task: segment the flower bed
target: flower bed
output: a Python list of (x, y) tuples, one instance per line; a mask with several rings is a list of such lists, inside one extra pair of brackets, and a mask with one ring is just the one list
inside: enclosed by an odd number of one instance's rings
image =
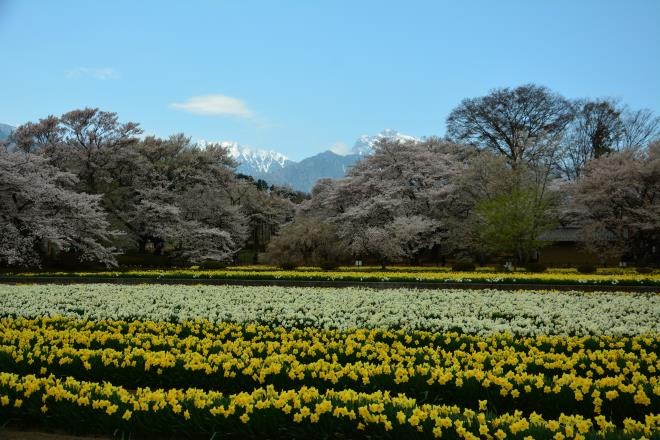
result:
[(265, 326), (202, 322), (176, 323), (107, 321), (93, 322), (62, 318), (28, 320), (20, 318), (1, 320), (0, 325), (0, 370), (24, 374), (47, 374), (96, 381), (110, 380), (129, 389), (147, 385), (152, 387), (217, 389), (236, 393), (267, 385), (282, 389), (316, 388), (323, 391), (334, 388), (370, 393), (389, 391), (393, 395), (401, 394), (431, 402), (445, 402), (475, 409), (477, 400), (486, 400), (501, 412), (522, 409), (526, 415), (534, 411), (557, 418), (565, 411), (591, 417), (603, 414), (619, 423), (627, 417), (640, 417), (660, 404), (660, 399), (654, 392), (658, 359), (653, 349), (660, 339), (648, 336), (629, 338), (595, 337), (514, 337), (501, 334), (485, 337), (460, 334), (353, 329), (348, 331), (322, 330), (309, 327), (290, 330)]
[(102, 319), (173, 321), (204, 319), (214, 322), (258, 323), (287, 327), (312, 326), (318, 328), (400, 328), (412, 330), (455, 331), (472, 334), (507, 332), (517, 335), (612, 335), (629, 336), (660, 332), (660, 296), (653, 294), (636, 294), (613, 292), (556, 292), (477, 290), (437, 290), (395, 289), (386, 291), (360, 288), (304, 288), (225, 286), (193, 286), (80, 284), (76, 285), (0, 285), (0, 316), (19, 316), (34, 317), (61, 315), (95, 320)]
[(362, 437), (379, 438), (477, 438), (481, 436), (499, 438), (584, 438), (598, 435), (602, 438), (638, 438), (656, 433), (660, 417), (651, 414), (641, 420), (626, 419), (624, 431), (618, 430), (612, 422), (601, 416), (590, 419), (577, 415), (563, 415), (555, 421), (536, 414), (525, 417), (520, 414), (505, 414), (497, 416), (485, 412), (487, 401), (477, 411), (448, 405), (419, 404), (413, 399), (381, 393), (364, 394), (349, 390), (320, 392), (313, 388), (277, 391), (272, 386), (232, 395), (195, 389), (154, 390), (139, 388), (133, 392), (107, 383), (84, 382), (69, 378), (22, 376), (0, 372), (0, 415), (33, 420), (49, 419), (52, 426), (71, 427), (71, 420), (76, 420), (77, 430), (113, 430), (115, 435), (128, 432), (150, 437), (184, 435), (188, 438), (211, 438), (219, 432), (237, 438), (326, 438), (330, 436), (348, 438)]
[(86, 284), (69, 286), (0, 286), (0, 419), (19, 424), (135, 438), (272, 438), (276, 439), (377, 438), (578, 438), (657, 438), (659, 431), (660, 383), (658, 379), (660, 331), (658, 294), (521, 292), (446, 290), (442, 291), (184, 286), (127, 286)]
[(573, 270), (551, 270), (545, 273), (515, 272), (495, 272), (491, 270), (480, 270), (473, 272), (453, 272), (444, 268), (395, 268), (385, 271), (375, 269), (355, 270), (347, 267), (337, 271), (322, 271), (316, 268), (304, 268), (292, 271), (278, 270), (272, 267), (248, 266), (250, 267), (235, 267), (219, 270), (182, 269), (109, 271), (91, 272), (29, 272), (9, 273), (4, 276), (25, 278), (44, 277), (116, 278), (134, 278), (155, 279), (159, 278), (184, 279), (270, 280), (378, 282), (445, 283), (486, 284), (545, 284), (568, 285), (611, 285), (634, 286), (660, 286), (660, 273), (650, 274), (641, 274), (628, 270), (607, 270), (592, 274), (581, 274)]

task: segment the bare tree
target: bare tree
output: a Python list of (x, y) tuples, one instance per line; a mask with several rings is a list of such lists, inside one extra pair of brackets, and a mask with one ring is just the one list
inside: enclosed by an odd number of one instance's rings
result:
[(528, 84), (513, 89), (503, 88), (493, 90), (486, 96), (466, 99), (451, 112), (447, 120), (447, 133), (449, 138), (458, 142), (465, 142), (482, 149), (488, 149), (503, 155), (513, 167), (522, 163), (537, 162), (546, 157), (554, 157), (559, 140), (565, 128), (573, 117), (573, 108), (568, 100), (544, 87)]
[(588, 100), (576, 101), (575, 106), (576, 110), (575, 117), (568, 127), (562, 142), (562, 149), (559, 166), (563, 174), (571, 180), (578, 179), (587, 163), (592, 159), (603, 156), (617, 150), (624, 133), (624, 127), (621, 115), (623, 110), (616, 101), (609, 99), (601, 99), (599, 100)]
[(655, 117), (649, 109), (633, 110), (613, 99), (598, 99), (596, 100), (579, 100), (575, 102), (576, 113), (575, 117), (568, 127), (562, 142), (562, 148), (559, 165), (563, 175), (569, 179), (574, 180), (579, 179), (587, 163), (592, 159), (596, 159), (623, 149), (638, 149), (647, 147), (650, 143), (660, 137), (660, 117)]
[(623, 130), (621, 144), (621, 148), (643, 148), (651, 143), (660, 139), (660, 117), (654, 115), (652, 111), (648, 109), (632, 110), (625, 108), (622, 116), (623, 126)]

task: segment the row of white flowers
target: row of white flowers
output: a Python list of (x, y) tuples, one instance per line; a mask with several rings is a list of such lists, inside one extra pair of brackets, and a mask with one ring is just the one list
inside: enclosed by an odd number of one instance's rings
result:
[(213, 321), (254, 322), (291, 327), (309, 326), (346, 329), (351, 327), (420, 329), (436, 331), (452, 330), (478, 334), (486, 334), (505, 331), (521, 335), (631, 335), (660, 333), (660, 296), (653, 294), (636, 294), (612, 292), (546, 292), (482, 290), (416, 290), (412, 289), (378, 290), (363, 288), (300, 288), (278, 287), (198, 286), (82, 284), (74, 285), (0, 285), (0, 316), (18, 316), (33, 317), (63, 315), (93, 319), (142, 319), (176, 321), (206, 319)]

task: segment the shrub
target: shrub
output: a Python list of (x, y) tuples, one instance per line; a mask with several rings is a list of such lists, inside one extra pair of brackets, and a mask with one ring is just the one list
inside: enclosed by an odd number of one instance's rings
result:
[(326, 259), (319, 262), (319, 266), (322, 270), (327, 271), (335, 270), (340, 266), (340, 262), (338, 260), (334, 259)]
[(636, 270), (637, 273), (642, 274), (650, 274), (654, 272), (654, 269), (650, 267), (637, 267)]
[(266, 256), (266, 261), (282, 268), (302, 265), (319, 266), (324, 270), (334, 270), (347, 258), (345, 248), (338, 236), (336, 226), (313, 218), (300, 218), (285, 226), (281, 229), (279, 235), (273, 238), (267, 247)]
[(540, 263), (536, 262), (530, 262), (532, 263), (528, 263), (525, 267), (526, 272), (536, 273), (541, 273), (546, 271), (547, 267), (544, 265)]
[(584, 274), (592, 274), (596, 272), (597, 270), (596, 266), (592, 264), (584, 264), (578, 266), (577, 269), (578, 272)]
[(476, 267), (474, 263), (470, 261), (464, 260), (460, 261), (458, 261), (454, 263), (452, 267), (452, 271), (459, 272), (471, 272), (475, 271)]
[(279, 267), (285, 270), (292, 270), (299, 266), (304, 261), (293, 238), (289, 231), (290, 226), (287, 226), (280, 231), (280, 235), (273, 238), (268, 245), (266, 252), (264, 256), (264, 261), (268, 263)]
[(225, 269), (227, 266), (227, 262), (219, 261), (212, 261), (208, 260), (201, 263), (199, 266), (200, 269), (208, 270), (217, 269)]
[(280, 261), (277, 265), (278, 265), (278, 267), (284, 270), (293, 270), (297, 268), (298, 266), (298, 264), (292, 261)]

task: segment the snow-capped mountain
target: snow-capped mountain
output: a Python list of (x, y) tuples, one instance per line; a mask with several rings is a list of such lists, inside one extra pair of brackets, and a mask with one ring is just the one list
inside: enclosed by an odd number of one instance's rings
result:
[[(230, 156), (239, 164), (237, 171), (254, 177), (270, 173), (283, 168), (291, 161), (284, 155), (273, 150), (255, 149), (238, 143), (233, 141), (222, 141), (217, 143), (228, 149)], [(201, 146), (212, 142), (202, 140), (198, 142)]]
[[(330, 151), (326, 151), (304, 159), (299, 162), (292, 161), (282, 154), (272, 150), (254, 149), (240, 144), (236, 142), (224, 141), (218, 143), (227, 148), (238, 164), (237, 172), (252, 176), (256, 179), (262, 179), (272, 184), (289, 186), (297, 190), (309, 192), (317, 181), (322, 178), (338, 179), (344, 177), (346, 172), (359, 160), (363, 157), (373, 153), (375, 144), (382, 139), (393, 140), (403, 142), (416, 141), (414, 137), (403, 134), (391, 129), (387, 129), (374, 136), (363, 135), (358, 138), (349, 154), (340, 154)], [(199, 141), (203, 145), (210, 142)]]
[(261, 173), (267, 173), (285, 167), (290, 160), (282, 154), (271, 150), (255, 149), (233, 142), (225, 141), (220, 144), (228, 149), (231, 155), (239, 164), (239, 168), (241, 167)]
[(0, 141), (1, 141), (7, 138), (13, 132), (14, 128), (14, 127), (11, 126), (6, 124), (0, 123)]
[(393, 129), (386, 129), (374, 136), (363, 135), (358, 138), (351, 151), (351, 154), (356, 154), (361, 156), (373, 154), (375, 144), (382, 140), (392, 140), (402, 142), (409, 142), (418, 140), (415, 137), (403, 134)]

